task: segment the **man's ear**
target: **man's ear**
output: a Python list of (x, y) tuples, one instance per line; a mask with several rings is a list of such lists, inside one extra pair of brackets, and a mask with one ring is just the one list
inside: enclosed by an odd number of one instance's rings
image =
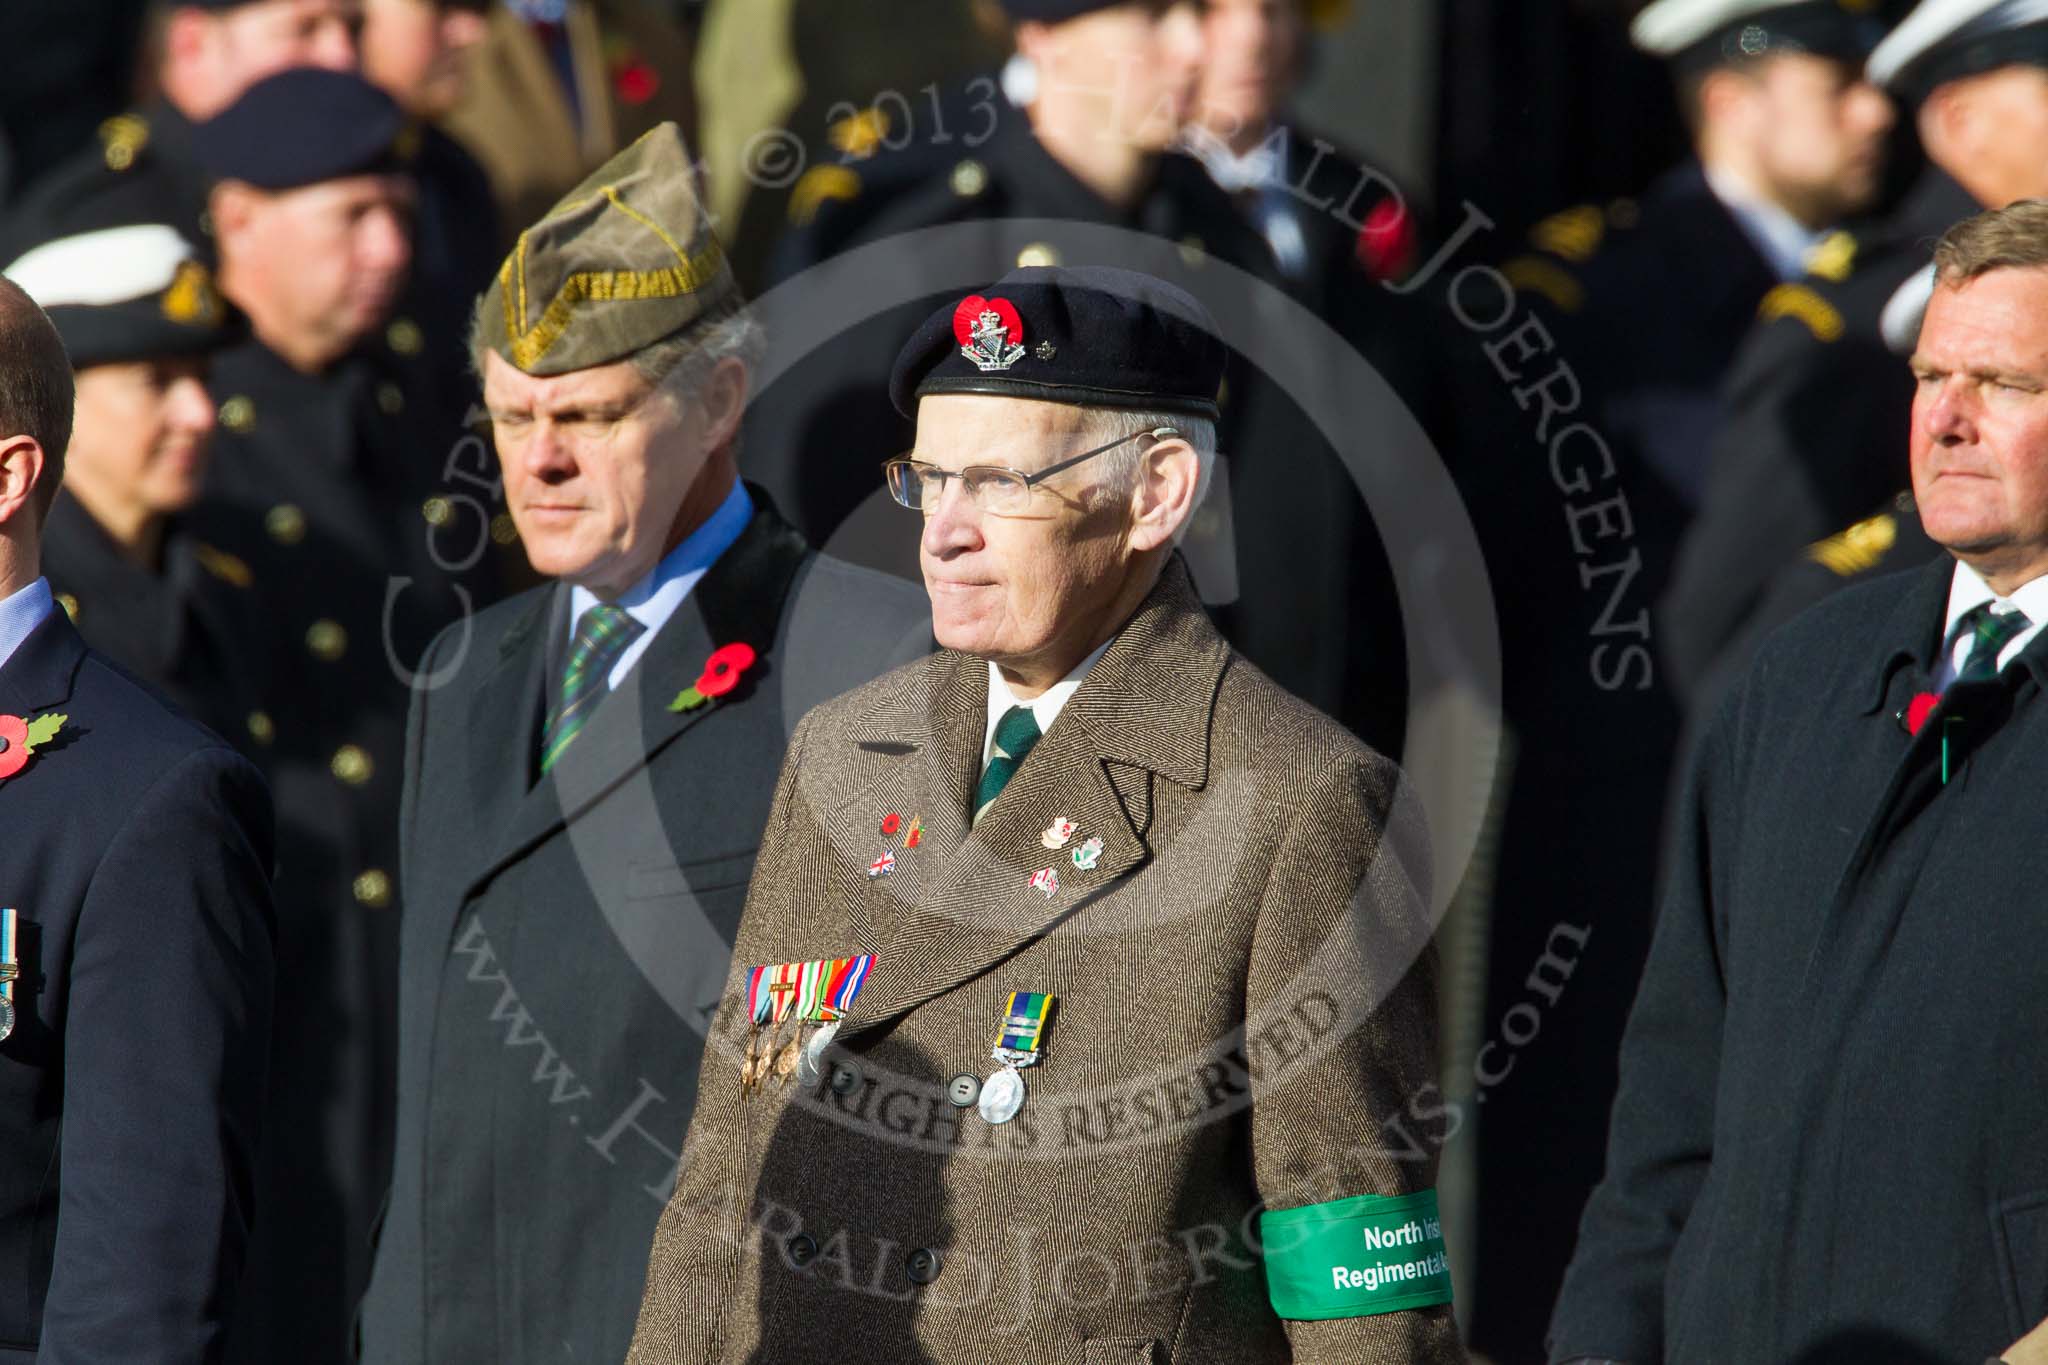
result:
[(1723, 67), (1709, 71), (1699, 82), (1698, 104), (1703, 125), (1724, 121), (1740, 108), (1755, 91), (1755, 83), (1749, 74)]
[(1193, 513), (1200, 492), (1201, 474), (1200, 458), (1190, 443), (1179, 436), (1155, 440), (1142, 456), (1132, 502), (1132, 527), (1128, 541), (1134, 549), (1143, 552), (1172, 544)]
[(1955, 160), (1955, 150), (1970, 119), (1970, 101), (1964, 88), (1969, 82), (1947, 82), (1936, 87), (1923, 101), (1916, 120), (1919, 137), (1928, 156), (1939, 163), (1949, 163)]
[(717, 362), (702, 389), (699, 402), (704, 415), (706, 450), (715, 450), (729, 443), (740, 427), (750, 389), (747, 367), (738, 359), (728, 356)]
[(47, 465), (43, 449), (35, 438), (25, 435), (0, 437), (0, 528), (18, 529), (24, 524), (20, 518), (34, 519), (38, 515), (36, 490), (44, 475)]
[(215, 241), (225, 253), (231, 241), (237, 240), (245, 234), (260, 205), (261, 193), (243, 182), (225, 179), (214, 187), (209, 196), (208, 211)]

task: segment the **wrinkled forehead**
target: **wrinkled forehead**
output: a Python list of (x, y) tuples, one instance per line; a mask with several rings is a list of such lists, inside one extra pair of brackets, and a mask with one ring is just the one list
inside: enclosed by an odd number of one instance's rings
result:
[(914, 451), (917, 459), (951, 468), (974, 464), (1007, 464), (1028, 472), (1071, 454), (1059, 445), (1087, 427), (1094, 409), (1074, 405), (988, 394), (928, 394), (919, 400)]
[(652, 386), (629, 359), (548, 376), (529, 375), (512, 365), (494, 350), (484, 352), (483, 386), (487, 406), (494, 411), (559, 412), (630, 407), (646, 397)]
[(1930, 296), (1914, 356), (1915, 364), (1932, 364), (1944, 369), (2021, 370), (2048, 371), (2048, 267), (2001, 267), (1964, 281), (1938, 283)]

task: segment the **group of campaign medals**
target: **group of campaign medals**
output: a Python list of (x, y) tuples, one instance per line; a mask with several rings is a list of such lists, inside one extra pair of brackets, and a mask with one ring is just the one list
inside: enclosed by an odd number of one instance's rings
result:
[(16, 1019), (14, 996), (14, 984), (20, 973), (17, 948), (18, 922), (17, 910), (10, 908), (0, 908), (0, 1042), (4, 1042), (14, 1030)]
[[(741, 1068), (741, 1093), (745, 1097), (773, 1080), (779, 1088), (793, 1077), (801, 1088), (815, 1088), (824, 1078), (824, 1057), (873, 966), (870, 955), (753, 966), (747, 974), (746, 1004), (750, 1033)], [(1000, 1065), (979, 1088), (976, 1109), (991, 1124), (1007, 1123), (1019, 1113), (1028, 1095), (1022, 1071), (1040, 1062), (1057, 997), (1047, 992), (1012, 991), (990, 1057)], [(1041, 839), (1048, 849), (1061, 849), (1078, 831), (1073, 822), (1059, 817)], [(1103, 840), (1090, 838), (1072, 856), (1076, 867), (1091, 871), (1102, 852)], [(867, 868), (870, 879), (888, 875), (896, 863), (893, 851), (887, 850)], [(1050, 867), (1034, 875), (1031, 885), (1051, 897), (1058, 883)], [(903, 824), (899, 814), (885, 815), (881, 833), (893, 839)], [(921, 838), (921, 822), (913, 817), (903, 847), (915, 849)]]

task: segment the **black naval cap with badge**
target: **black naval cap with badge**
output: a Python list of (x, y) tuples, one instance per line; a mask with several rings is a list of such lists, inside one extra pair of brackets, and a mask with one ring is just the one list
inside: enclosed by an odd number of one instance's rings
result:
[(193, 128), (193, 146), (197, 160), (214, 179), (239, 181), (264, 191), (282, 191), (360, 175), (407, 173), (420, 144), (421, 133), (388, 94), (356, 75), (322, 68), (297, 67), (278, 72), (255, 83), (228, 108)]
[(135, 360), (203, 354), (235, 342), (245, 331), (239, 314), (221, 297), (198, 247), (162, 218), (161, 209), (134, 181), (103, 179), (81, 185), (79, 194), (38, 204), (34, 219), (14, 224), (22, 239), (36, 242), (0, 271), (43, 307), (58, 330), (74, 369)]
[(900, 352), (890, 382), (890, 399), (903, 416), (915, 418), (918, 399), (927, 394), (984, 394), (1090, 407), (1181, 413), (1214, 421), (1227, 353), (1212, 317), (1198, 301), (1178, 287), (1142, 273), (1104, 267), (1025, 267), (1011, 271), (987, 289), (940, 308), (926, 320)]
[(1918, 101), (1944, 83), (2011, 65), (2022, 64), (2048, 67), (2048, 0), (1923, 0), (1883, 41), (1869, 59), (1867, 78), (1907, 100)]
[(1636, 48), (1667, 60), (1680, 72), (1694, 72), (1792, 52), (1862, 63), (1881, 39), (1885, 28), (1877, 0), (1812, 0), (1790, 4), (1777, 0), (1657, 0), (1638, 13), (1629, 30)]

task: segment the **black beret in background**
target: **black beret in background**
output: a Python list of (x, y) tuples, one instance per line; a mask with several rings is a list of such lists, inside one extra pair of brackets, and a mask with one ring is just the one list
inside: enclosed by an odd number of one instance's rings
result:
[(941, 307), (916, 332), (897, 357), (889, 392), (897, 411), (914, 418), (917, 398), (931, 393), (976, 393), (1084, 406), (1183, 413), (1215, 420), (1226, 355), (1214, 320), (1197, 300), (1182, 290), (1147, 274), (1103, 267), (1028, 267), (1014, 270), (985, 290)]
[(304, 66), (279, 72), (254, 84), (230, 107), (193, 129), (194, 152), (208, 173), (218, 179), (234, 179), (265, 190), (282, 191), (352, 176), (406, 170), (419, 135), (389, 96), (357, 75)]

